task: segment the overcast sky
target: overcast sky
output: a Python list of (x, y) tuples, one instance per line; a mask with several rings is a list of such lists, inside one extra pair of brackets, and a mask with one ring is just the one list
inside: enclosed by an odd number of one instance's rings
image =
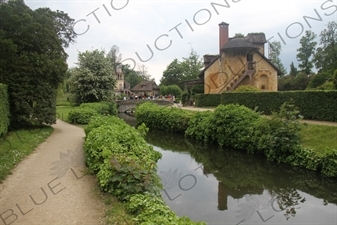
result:
[(76, 66), (78, 52), (97, 49), (104, 49), (108, 52), (113, 45), (117, 45), (122, 55), (123, 64), (129, 64), (133, 67), (142, 64), (146, 66), (150, 75), (159, 83), (162, 73), (175, 57), (179, 60), (189, 55), (192, 47), (201, 58), (205, 54), (216, 54), (220, 51), (218, 38), (219, 34), (218, 24), (223, 21), (229, 23), (229, 36), (233, 36), (237, 33), (264, 32), (270, 41), (281, 41), (282, 47), (281, 59), (288, 72), (291, 61), (297, 65), (296, 55), (300, 39), (307, 30), (311, 30), (318, 34), (325, 28), (330, 21), (337, 21), (337, 0), (230, 0), (226, 1), (222, 0), (205, 1), (197, 0), (111, 0), (103, 0), (99, 1), (91, 0), (26, 0), (25, 3), (32, 9), (43, 7), (48, 7), (54, 10), (63, 11), (76, 21), (74, 28), (78, 36), (75, 43), (65, 50), (69, 54), (68, 63), (70, 68)]

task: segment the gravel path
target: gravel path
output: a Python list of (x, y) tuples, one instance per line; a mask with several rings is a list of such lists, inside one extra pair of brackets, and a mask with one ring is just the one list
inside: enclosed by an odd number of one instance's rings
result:
[(13, 170), (11, 175), (0, 185), (0, 225), (68, 225), (72, 224), (85, 225), (92, 225), (103, 224), (102, 219), (104, 215), (104, 205), (97, 194), (95, 177), (89, 175), (85, 175), (85, 169), (83, 153), (84, 132), (82, 128), (71, 125), (60, 120), (57, 120), (57, 124), (53, 125), (54, 131), (50, 137), (43, 143), (38, 146), (35, 152), (27, 157)]

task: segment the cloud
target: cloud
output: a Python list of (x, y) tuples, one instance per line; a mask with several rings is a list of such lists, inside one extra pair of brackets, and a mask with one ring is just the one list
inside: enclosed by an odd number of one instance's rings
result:
[[(293, 60), (296, 65), (296, 50), (299, 46), (299, 41), (305, 30), (312, 30), (317, 34), (326, 26), (328, 22), (337, 20), (337, 12), (333, 5), (337, 5), (337, 0), (323, 0), (308, 1), (298, 0), (286, 1), (276, 0), (226, 1), (220, 0), (206, 1), (192, 0), (178, 1), (173, 0), (161, 1), (146, 0), (134, 1), (123, 0), (103, 1), (63, 1), (49, 0), (45, 1), (26, 1), (27, 5), (33, 9), (41, 7), (48, 7), (54, 10), (60, 10), (67, 13), (78, 22), (75, 28), (75, 32), (82, 33), (90, 26), (87, 32), (78, 36), (75, 44), (65, 51), (69, 54), (68, 63), (72, 67), (77, 60), (78, 51), (97, 49), (104, 49), (108, 51), (114, 45), (118, 46), (122, 55), (123, 59), (131, 58), (138, 63), (147, 66), (149, 72), (159, 83), (163, 70), (176, 58), (188, 57), (191, 47), (201, 56), (205, 54), (218, 54), (218, 24), (223, 21), (230, 24), (229, 31), (231, 37), (236, 33), (264, 32), (268, 38), (273, 37), (272, 41), (282, 41), (282, 51), (281, 59), (287, 69)], [(169, 47), (163, 51), (158, 49)], [(137, 52), (141, 59), (135, 53)]]

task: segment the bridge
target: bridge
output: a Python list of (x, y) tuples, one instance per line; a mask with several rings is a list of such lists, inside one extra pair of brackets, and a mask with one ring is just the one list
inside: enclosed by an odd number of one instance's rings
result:
[(129, 111), (135, 111), (136, 106), (144, 102), (150, 102), (155, 103), (159, 105), (173, 105), (173, 101), (165, 100), (154, 100), (142, 99), (138, 99), (136, 100), (117, 100), (115, 101), (117, 105), (118, 111), (119, 113), (123, 113)]

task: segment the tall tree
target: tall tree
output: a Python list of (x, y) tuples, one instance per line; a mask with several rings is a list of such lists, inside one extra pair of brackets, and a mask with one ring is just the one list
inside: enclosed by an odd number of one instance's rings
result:
[(121, 53), (119, 51), (119, 47), (117, 45), (113, 45), (107, 55), (107, 57), (109, 60), (113, 69), (114, 69), (115, 72), (117, 68), (117, 65), (118, 67), (121, 63), (122, 56)]
[(124, 74), (125, 78), (124, 79), (129, 83), (131, 88), (135, 86), (142, 81), (143, 81), (143, 77), (139, 75), (140, 74), (136, 71), (130, 68), (131, 66), (128, 64), (124, 64), (126, 65), (122, 65), (122, 70)]
[(204, 66), (202, 61), (201, 60), (199, 55), (192, 49), (188, 57), (187, 58), (183, 57), (183, 60), (181, 64), (182, 68), (184, 72), (183, 81), (194, 79), (197, 79), (201, 69)]
[(305, 35), (300, 39), (300, 41), (301, 47), (296, 51), (298, 52), (297, 57), (298, 62), (299, 60), (299, 65), (298, 65), (301, 72), (303, 72), (308, 75), (312, 72), (313, 64), (311, 58), (315, 51), (315, 48), (317, 44), (318, 43), (313, 40), (316, 38), (316, 34), (314, 32), (310, 31), (306, 31)]
[(297, 68), (295, 67), (293, 62), (292, 61), (290, 67), (290, 71), (289, 75), (294, 76), (294, 77), (297, 76), (298, 72)]
[(182, 81), (183, 75), (183, 69), (179, 61), (175, 58), (167, 67), (166, 70), (163, 71), (163, 75), (160, 81), (160, 84), (165, 85), (170, 85), (177, 84), (177, 85)]
[(110, 62), (110, 60), (106, 56), (104, 50), (95, 50), (91, 51), (86, 51), (78, 54), (78, 67), (74, 69), (73, 73), (70, 78), (69, 87), (70, 85), (70, 91), (73, 95), (73, 99), (77, 104), (89, 102), (97, 102), (111, 99), (113, 95), (113, 91), (116, 83), (116, 81), (113, 76), (114, 71)]
[(165, 71), (164, 70), (163, 75), (160, 81), (162, 85), (171, 85), (176, 84), (181, 88), (183, 88), (183, 84), (180, 82), (193, 79), (197, 79), (201, 69), (203, 66), (203, 64), (198, 54), (192, 49), (188, 57), (186, 59), (184, 56), (182, 62), (175, 58), (167, 67)]
[(328, 23), (327, 29), (324, 29), (320, 34), (320, 47), (318, 47), (316, 53), (314, 57), (315, 65), (318, 70), (322, 72), (328, 72), (333, 73), (333, 71), (337, 69), (337, 23), (333, 21)]
[(269, 44), (270, 49), (270, 53), (269, 56), (270, 60), (282, 73), (282, 75), (286, 75), (287, 73), (287, 72), (284, 66), (281, 61), (280, 56), (282, 50), (281, 43), (277, 41), (274, 41)]
[(0, 82), (8, 85), (10, 105), (11, 105), (11, 123), (12, 127), (24, 126), (34, 124), (53, 124), (56, 120), (56, 89), (63, 80), (67, 70), (67, 55), (63, 48), (68, 47), (70, 43), (74, 42), (76, 35), (72, 28), (73, 20), (68, 15), (63, 12), (58, 11), (54, 12), (47, 8), (41, 8), (34, 11), (25, 5), (23, 0), (14, 0), (4, 4), (0, 4)]

